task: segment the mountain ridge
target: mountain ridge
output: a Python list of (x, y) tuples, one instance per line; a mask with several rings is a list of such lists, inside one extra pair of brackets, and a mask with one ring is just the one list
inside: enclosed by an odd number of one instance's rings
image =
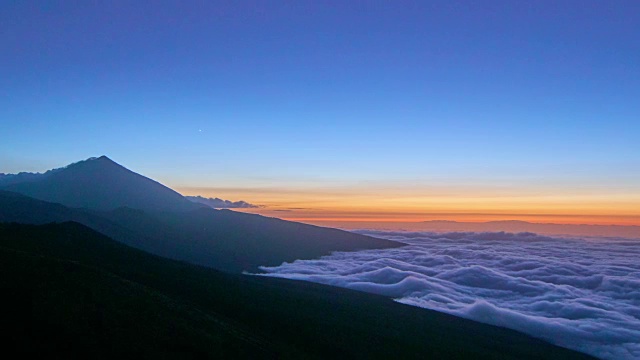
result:
[(146, 210), (159, 211), (185, 211), (195, 209), (202, 206), (187, 200), (180, 194), (156, 181), (136, 173), (115, 162), (103, 154), (98, 157), (93, 157), (70, 164), (51, 173), (47, 172), (31, 181), (18, 182), (0, 187), (0, 189), (20, 193), (41, 200), (62, 204), (69, 207), (84, 208), (95, 210), (111, 210), (125, 206)]
[(260, 266), (275, 266), (285, 262), (319, 257), (335, 251), (350, 251), (367, 249), (400, 247), (400, 243), (334, 229), (299, 223), (253, 214), (214, 209), (204, 205), (194, 203), (167, 187), (121, 166), (104, 155), (74, 163), (36, 182), (24, 182), (0, 188), (0, 221), (33, 224), (44, 224), (50, 222), (76, 221), (124, 243), (157, 255), (231, 272), (259, 272)]
[(590, 224), (574, 224), (542, 223), (530, 222), (519, 220), (501, 220), (482, 222), (467, 222), (443, 220), (431, 220), (420, 222), (415, 230), (426, 231), (500, 231), (523, 232), (533, 232), (541, 234), (556, 235), (595, 236), (640, 238), (640, 226), (634, 225), (612, 225)]

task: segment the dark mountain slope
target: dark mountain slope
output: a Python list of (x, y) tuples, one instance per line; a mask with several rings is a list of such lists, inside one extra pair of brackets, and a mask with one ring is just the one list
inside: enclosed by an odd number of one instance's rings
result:
[(232, 325), (185, 303), (177, 302), (155, 290), (114, 275), (101, 269), (69, 261), (0, 248), (0, 288), (4, 297), (1, 301), (0, 313), (5, 331), (9, 329), (9, 335), (2, 340), (3, 352), (16, 354), (52, 358), (128, 358), (133, 356), (141, 358), (202, 358), (218, 356), (229, 358), (274, 358), (275, 354), (266, 349), (257, 341)]
[(69, 208), (60, 204), (43, 201), (34, 199), (21, 194), (0, 190), (0, 222), (10, 222), (40, 225), (55, 222), (65, 222), (72, 221), (80, 223), (89, 227), (99, 232), (106, 234), (110, 237), (134, 247), (151, 247), (155, 241), (144, 234), (139, 234), (126, 229), (110, 220), (107, 219), (98, 213), (87, 209)]
[(227, 274), (206, 268), (160, 258), (118, 243), (77, 223), (38, 225), (0, 224), (0, 286), (2, 293), (3, 326), (12, 330), (12, 336), (3, 338), (5, 349), (17, 349), (24, 353), (77, 356), (91, 355), (116, 356), (141, 356), (145, 358), (234, 357), (325, 358), (338, 356), (344, 358), (529, 359), (587, 359), (591, 357), (545, 343), (515, 332), (393, 302), (384, 297), (316, 284), (279, 279)]
[(195, 209), (202, 206), (189, 201), (176, 192), (155, 181), (133, 172), (114, 162), (105, 156), (97, 158), (92, 158), (72, 164), (45, 176), (40, 176), (34, 180), (11, 184), (3, 187), (4, 190), (16, 192), (38, 199), (62, 204), (69, 207), (86, 208), (97, 210), (110, 210), (125, 206), (139, 209), (157, 211), (185, 211)]
[(227, 210), (217, 210), (204, 208), (186, 213), (151, 213), (127, 209), (101, 214), (106, 218), (122, 227), (155, 240), (153, 245), (143, 248), (160, 255), (232, 272), (259, 271), (258, 266), (271, 266), (300, 259), (308, 259), (326, 255), (334, 251), (349, 251), (374, 248), (389, 248), (403, 246), (398, 243), (347, 232), (340, 230), (286, 221), (257, 215), (240, 213)]
[(156, 212), (125, 208), (104, 212), (68, 208), (59, 204), (45, 202), (7, 191), (0, 191), (0, 221), (33, 224), (43, 224), (51, 222), (76, 221), (126, 244), (163, 256), (232, 272), (255, 271), (262, 265), (278, 265), (285, 261), (323, 256), (333, 251), (348, 251), (360, 249), (397, 247), (401, 244), (334, 229), (325, 228), (225, 210), (202, 208), (186, 212)]

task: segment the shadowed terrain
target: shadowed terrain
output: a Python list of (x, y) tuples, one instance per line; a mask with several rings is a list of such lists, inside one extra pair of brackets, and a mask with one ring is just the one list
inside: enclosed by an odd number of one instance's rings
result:
[(588, 356), (551, 345), (516, 332), (394, 302), (385, 297), (305, 282), (222, 273), (211, 269), (157, 257), (121, 244), (80, 224), (70, 223), (40, 225), (0, 224), (0, 286), (3, 293), (2, 315), (5, 327), (12, 330), (4, 345), (21, 353), (44, 354), (53, 352), (62, 356), (132, 356), (167, 358), (235, 357), (248, 358), (324, 358), (337, 356), (351, 358), (392, 358), (557, 359), (588, 359)]
[(249, 214), (239, 213), (227, 210), (217, 210), (205, 207), (185, 212), (156, 212), (125, 208), (102, 212), (93, 210), (72, 208), (31, 198), (12, 192), (0, 191), (0, 221), (33, 224), (44, 224), (53, 222), (76, 221), (126, 244), (163, 256), (230, 272), (255, 271), (262, 265), (276, 265), (297, 259), (318, 257), (336, 251), (348, 251), (360, 249), (399, 247), (399, 243), (334, 229), (320, 227)]

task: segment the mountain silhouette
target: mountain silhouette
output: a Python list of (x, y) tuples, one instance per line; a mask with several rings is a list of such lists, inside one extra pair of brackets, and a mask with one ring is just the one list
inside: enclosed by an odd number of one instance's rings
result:
[(121, 207), (129, 207), (143, 210), (162, 211), (186, 211), (195, 209), (202, 206), (189, 201), (173, 190), (157, 182), (129, 170), (104, 156), (78, 162), (52, 172), (29, 177), (24, 176), (25, 180), (18, 183), (14, 177), (11, 184), (0, 187), (4, 190), (16, 192), (38, 199), (50, 202), (59, 203), (69, 207), (82, 208), (97, 210), (111, 210)]
[(100, 354), (109, 357), (213, 358), (296, 358), (363, 357), (516, 359), (553, 358), (591, 358), (516, 332), (394, 302), (386, 297), (305, 282), (241, 274), (260, 271), (260, 266), (271, 266), (300, 259), (316, 258), (337, 251), (398, 247), (404, 244), (343, 231), (228, 210), (218, 210), (194, 204), (171, 189), (127, 169), (105, 157), (93, 158), (42, 174), (1, 177), (11, 180), (0, 189), (0, 288), (5, 296), (0, 299), (0, 316), (12, 333), (2, 341), (4, 349), (37, 355), (55, 354), (72, 359)]
[(76, 221), (121, 242), (157, 255), (231, 272), (258, 272), (260, 266), (274, 266), (300, 259), (309, 259), (327, 255), (334, 251), (349, 251), (365, 249), (398, 247), (404, 244), (344, 231), (227, 210), (218, 210), (189, 201), (176, 192), (152, 180), (137, 174), (104, 157), (93, 158), (70, 165), (37, 180), (13, 184), (0, 191), (0, 221), (30, 224), (43, 224), (54, 222)]

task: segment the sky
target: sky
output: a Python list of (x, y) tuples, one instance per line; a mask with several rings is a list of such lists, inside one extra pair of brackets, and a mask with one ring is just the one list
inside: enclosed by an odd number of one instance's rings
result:
[(297, 220), (418, 221), (436, 219), (475, 221), (509, 219), (567, 223), (640, 224), (640, 4), (636, 1), (242, 1), (0, 1), (0, 172), (43, 171), (93, 156), (105, 155), (129, 168), (184, 193), (260, 205), (245, 211)]

